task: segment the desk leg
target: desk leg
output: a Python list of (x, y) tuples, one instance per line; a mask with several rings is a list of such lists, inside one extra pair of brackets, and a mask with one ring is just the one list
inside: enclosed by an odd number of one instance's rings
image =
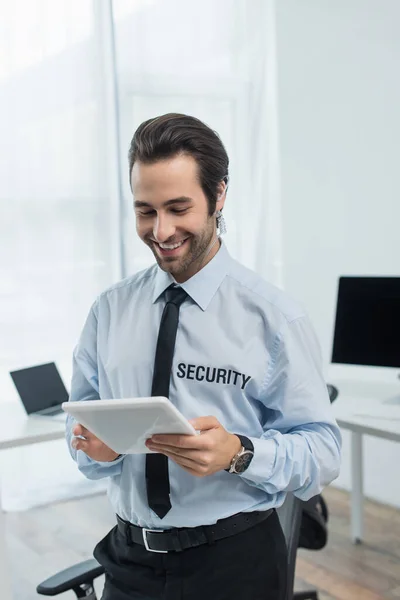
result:
[(0, 582), (1, 596), (2, 600), (12, 600), (11, 587), (10, 571), (9, 564), (9, 560), (6, 543), (5, 532), (5, 520), (3, 511), (0, 506)]
[(1, 486), (0, 489), (0, 578), (1, 600), (12, 600), (12, 592), (9, 563), (9, 555), (7, 549), (6, 539), (5, 516), (1, 506)]
[(351, 475), (352, 479), (351, 496), (351, 536), (354, 544), (358, 544), (362, 542), (363, 534), (363, 445), (362, 433), (351, 431)]

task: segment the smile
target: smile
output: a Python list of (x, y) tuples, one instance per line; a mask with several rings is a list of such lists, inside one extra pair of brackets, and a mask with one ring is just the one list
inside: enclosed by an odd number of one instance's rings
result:
[(169, 244), (153, 242), (156, 248), (159, 255), (163, 257), (169, 257), (174, 256), (179, 254), (180, 250), (185, 244), (189, 238), (185, 238), (187, 239), (181, 241), (174, 244)]
[(185, 241), (186, 240), (182, 240), (182, 241), (175, 244), (165, 244), (159, 243), (159, 246), (164, 250), (173, 250), (181, 246)]

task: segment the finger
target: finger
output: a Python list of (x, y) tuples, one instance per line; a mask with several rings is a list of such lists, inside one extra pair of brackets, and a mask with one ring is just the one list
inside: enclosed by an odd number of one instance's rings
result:
[(186, 467), (182, 465), (180, 465), (183, 470), (187, 472), (193, 476), (200, 477), (201, 475), (196, 471), (190, 468)]
[(172, 457), (176, 457), (189, 460), (195, 464), (203, 466), (207, 466), (208, 462), (202, 451), (189, 449), (181, 449), (169, 446), (148, 445), (149, 449), (153, 450), (155, 452), (167, 455)]
[(203, 472), (205, 472), (205, 467), (190, 459), (186, 457), (166, 452), (165, 455), (178, 465), (186, 469), (190, 469), (190, 471), (194, 474), (200, 475)]
[(204, 447), (204, 440), (201, 439), (201, 436), (189, 435), (167, 434), (156, 434), (150, 438), (149, 442), (158, 445), (173, 447), (177, 448), (200, 449)]
[(76, 450), (82, 450), (87, 453), (90, 447), (90, 444), (88, 440), (84, 440), (80, 438), (73, 438), (72, 442), (71, 443), (72, 447)]
[[(190, 474), (194, 476), (201, 477), (207, 475), (207, 467), (198, 463), (190, 458), (171, 452), (166, 451), (160, 453), (164, 455), (181, 467)], [(159, 452), (158, 450), (155, 452)]]
[(80, 424), (77, 424), (73, 429), (73, 433), (75, 436), (79, 436), (90, 437), (90, 435), (92, 435), (87, 429), (87, 428)]
[(196, 431), (204, 431), (212, 429), (220, 426), (219, 421), (213, 416), (203, 416), (205, 417), (200, 417), (193, 419), (189, 421)]

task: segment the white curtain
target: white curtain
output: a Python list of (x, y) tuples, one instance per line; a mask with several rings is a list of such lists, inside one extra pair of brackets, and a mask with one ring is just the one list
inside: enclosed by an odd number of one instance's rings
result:
[(228, 227), (226, 241), (232, 254), (248, 266), (257, 270), (275, 283), (281, 284), (281, 245), (277, 124), (274, 21), (274, 4), (272, 0), (204, 0), (197, 2), (182, 0), (145, 0), (134, 2), (127, 0), (114, 0), (114, 7), (120, 110), (120, 132), (124, 194), (125, 258), (128, 273), (143, 268), (153, 262), (151, 253), (136, 236), (126, 156), (133, 131), (145, 119), (168, 112), (184, 112), (202, 119), (220, 134), (230, 157), (230, 186), (224, 212)]
[[(10, 369), (55, 360), (68, 387), (72, 351), (91, 303), (116, 278), (115, 257), (121, 242), (111, 214), (116, 199), (110, 197), (110, 104), (104, 96), (110, 89), (110, 63), (103, 65), (104, 46), (99, 48), (99, 12), (106, 14), (107, 0), (0, 0), (0, 126), (1, 136), (0, 187), (0, 401), (19, 401), (8, 373)], [(119, 141), (122, 189), (123, 275), (128, 275), (153, 263), (152, 254), (136, 236), (128, 174), (127, 153), (133, 132), (144, 119), (167, 112), (184, 112), (199, 117), (219, 132), (230, 157), (230, 186), (224, 211), (228, 227), (226, 241), (233, 256), (276, 283), (281, 283), (281, 244), (273, 0), (113, 0), (118, 100), (118, 131), (111, 132)], [(82, 480), (62, 441), (0, 453), (5, 509), (18, 509), (103, 488), (103, 484)]]
[(0, 186), (1, 208), (0, 231), (0, 328), (0, 361), (2, 365), (21, 365), (49, 359), (68, 360), (83, 318), (97, 292), (109, 284), (112, 277), (108, 264), (110, 244), (104, 174), (102, 161), (103, 145), (101, 110), (98, 99), (97, 65), (93, 31), (92, 1), (87, 0), (18, 0), (2, 3), (0, 43), (0, 101), (1, 137)]
[[(0, 401), (20, 402), (7, 371), (52, 360), (58, 364), (68, 389), (73, 347), (95, 295), (114, 281), (109, 259), (111, 245), (105, 180), (102, 105), (99, 99), (99, 73), (94, 30), (93, 4), (91, 0), (3, 0), (0, 9), (0, 127), (1, 134), (0, 187)], [(1, 453), (4, 508), (22, 508), (41, 501), (75, 493), (74, 489), (94, 485), (82, 480), (66, 451), (66, 444), (62, 441)]]

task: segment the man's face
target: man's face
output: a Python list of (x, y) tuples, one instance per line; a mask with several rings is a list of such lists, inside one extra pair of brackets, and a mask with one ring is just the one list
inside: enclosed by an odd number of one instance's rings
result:
[[(135, 163), (132, 170), (131, 180), (136, 216), (136, 228), (139, 236), (151, 249), (160, 268), (171, 273), (178, 282), (186, 281), (204, 266), (206, 255), (209, 261), (218, 249), (217, 244), (214, 252), (207, 255), (209, 249), (216, 236), (216, 224), (215, 215), (209, 217), (207, 199), (199, 183), (197, 164), (191, 156), (179, 155), (172, 158), (158, 161), (152, 164)], [(222, 208), (223, 200), (218, 200), (217, 209)]]

